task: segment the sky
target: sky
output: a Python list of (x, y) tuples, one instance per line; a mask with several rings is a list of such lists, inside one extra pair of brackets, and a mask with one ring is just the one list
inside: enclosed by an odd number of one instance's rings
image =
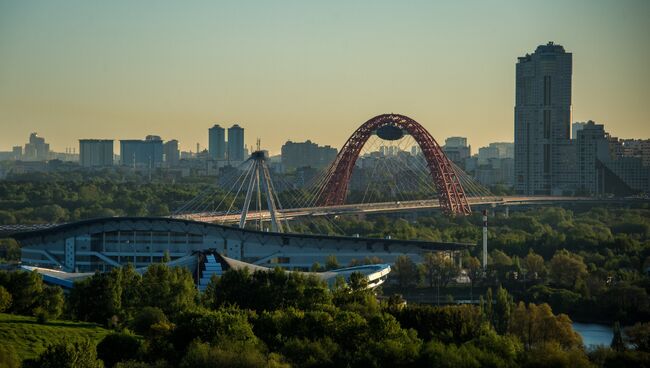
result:
[(151, 133), (166, 139), (178, 139), (183, 151), (207, 146), (208, 128), (217, 123), (225, 127), (237, 123), (245, 128), (247, 146), (261, 138), (262, 147), (276, 153), (285, 141), (313, 141), (339, 148), (356, 128), (375, 115), (392, 112), (406, 115), (420, 122), (442, 145), (448, 136), (466, 136), (474, 150), (495, 141), (513, 141), (514, 82), (516, 57), (533, 52), (538, 45), (554, 41), (573, 54), (573, 121), (593, 120), (604, 125), (613, 136), (650, 139), (650, 0), (598, 0), (496, 1), (474, 0), (434, 1), (331, 0), (325, 1), (244, 0), (226, 1), (72, 1), (0, 0), (0, 151), (25, 143), (30, 132), (39, 132), (56, 152), (78, 146), (78, 138), (141, 139)]

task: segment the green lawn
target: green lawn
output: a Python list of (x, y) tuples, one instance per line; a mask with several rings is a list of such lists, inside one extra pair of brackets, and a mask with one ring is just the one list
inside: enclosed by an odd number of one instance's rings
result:
[(111, 332), (95, 324), (66, 321), (50, 321), (44, 324), (37, 323), (34, 317), (30, 317), (0, 313), (0, 344), (5, 345), (9, 345), (13, 347), (21, 359), (33, 358), (45, 350), (46, 346), (54, 342), (57, 342), (65, 338), (73, 340), (88, 338), (97, 343), (106, 335)]

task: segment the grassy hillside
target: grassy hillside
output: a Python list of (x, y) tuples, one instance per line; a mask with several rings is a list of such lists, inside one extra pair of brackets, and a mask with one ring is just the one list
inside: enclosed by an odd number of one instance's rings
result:
[(8, 345), (13, 347), (21, 359), (25, 359), (34, 357), (44, 351), (47, 345), (61, 340), (67, 338), (72, 340), (88, 338), (97, 343), (110, 331), (95, 324), (66, 321), (51, 321), (44, 324), (37, 323), (34, 317), (29, 317), (0, 313), (0, 343), (4, 345)]

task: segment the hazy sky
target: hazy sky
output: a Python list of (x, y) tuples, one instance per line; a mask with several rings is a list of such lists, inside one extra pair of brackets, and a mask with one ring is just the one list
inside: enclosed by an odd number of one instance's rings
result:
[(334, 1), (244, 1), (10, 1), (0, 0), (0, 151), (25, 142), (33, 130), (45, 137), (55, 151), (78, 146), (78, 138), (144, 138), (148, 133), (179, 140), (183, 150), (207, 146), (207, 129), (216, 122), (223, 126), (238, 123), (246, 128), (246, 144), (253, 144), (258, 136), (264, 147), (276, 153), (286, 140), (310, 140), (339, 147), (362, 122), (385, 111), (406, 114), (423, 124), (441, 144), (449, 135), (467, 136), (474, 150), (492, 141), (513, 141), (514, 78), (516, 58), (551, 40), (573, 53), (573, 121), (593, 120), (605, 124), (608, 131), (619, 137), (650, 138), (650, 0), (530, 1)]

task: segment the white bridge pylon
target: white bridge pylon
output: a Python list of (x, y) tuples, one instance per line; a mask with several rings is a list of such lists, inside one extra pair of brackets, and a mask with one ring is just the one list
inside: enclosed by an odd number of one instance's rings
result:
[[(276, 198), (277, 194), (273, 185), (266, 160), (265, 152), (261, 151), (254, 151), (249, 159), (252, 162), (251, 173), (248, 178), (248, 186), (239, 222), (239, 227), (244, 228), (246, 224), (249, 210), (254, 192), (256, 193), (257, 208), (259, 212), (262, 207), (262, 190), (266, 199), (268, 211), (270, 215), (271, 225), (272, 232), (284, 232), (284, 228), (278, 217), (278, 207), (276, 203)], [(262, 231), (262, 217), (258, 215), (258, 229)]]

